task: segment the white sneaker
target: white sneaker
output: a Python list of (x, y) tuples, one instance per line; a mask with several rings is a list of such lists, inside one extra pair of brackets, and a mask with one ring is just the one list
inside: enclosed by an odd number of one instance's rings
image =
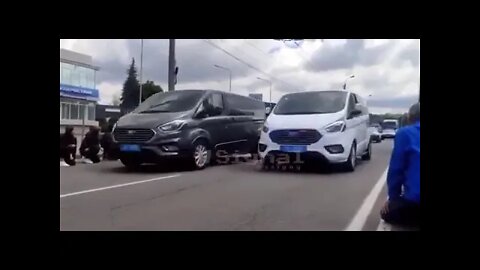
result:
[(83, 158), (82, 162), (86, 164), (93, 164), (93, 163), (90, 159), (84, 158)]
[(69, 167), (71, 166), (64, 161), (60, 161), (60, 167)]

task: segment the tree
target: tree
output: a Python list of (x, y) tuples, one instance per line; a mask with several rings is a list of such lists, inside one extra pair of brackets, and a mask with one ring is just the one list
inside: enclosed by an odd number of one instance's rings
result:
[(160, 85), (154, 85), (156, 84), (152, 81), (147, 80), (142, 86), (142, 102), (151, 96), (155, 94), (160, 92), (164, 92)]
[(127, 72), (128, 77), (124, 83), (122, 91), (121, 102), (120, 107), (123, 113), (127, 113), (131, 111), (137, 107), (139, 102), (140, 85), (137, 76), (137, 70), (135, 66), (135, 61), (132, 57), (132, 62)]

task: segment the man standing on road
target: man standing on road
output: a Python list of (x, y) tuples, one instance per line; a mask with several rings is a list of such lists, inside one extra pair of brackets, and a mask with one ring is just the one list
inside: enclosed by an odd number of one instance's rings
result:
[(73, 127), (69, 126), (68, 125), (65, 129), (65, 133), (60, 136), (60, 157), (64, 160), (61, 165), (64, 166), (73, 166), (76, 164), (75, 159), (75, 157), (77, 149), (77, 140), (73, 134)]
[(387, 177), (388, 195), (388, 200), (381, 212), (382, 219), (391, 224), (396, 225), (418, 227), (420, 224), (420, 102), (412, 106), (409, 110), (408, 118), (410, 125), (400, 128), (396, 133), (394, 145)]
[(91, 127), (89, 131), (85, 136), (85, 137), (82, 142), (80, 147), (80, 151), (81, 155), (85, 158), (85, 163), (96, 163), (100, 162), (100, 159), (98, 155), (101, 147), (100, 146), (100, 135), (99, 128), (97, 127)]

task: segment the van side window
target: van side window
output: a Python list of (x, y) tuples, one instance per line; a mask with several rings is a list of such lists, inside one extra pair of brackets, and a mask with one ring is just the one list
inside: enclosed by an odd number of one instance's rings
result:
[(357, 98), (356, 94), (352, 94), (355, 104), (359, 104), (360, 103), (358, 98)]
[(355, 105), (356, 103), (354, 97), (354, 96), (352, 93), (349, 98), (348, 107), (348, 112), (350, 112), (354, 110), (355, 109)]
[(214, 94), (210, 95), (206, 101), (206, 106), (204, 107), (207, 107), (209, 111), (209, 116), (217, 116), (222, 114), (224, 109), (222, 95), (217, 93), (212, 93)]

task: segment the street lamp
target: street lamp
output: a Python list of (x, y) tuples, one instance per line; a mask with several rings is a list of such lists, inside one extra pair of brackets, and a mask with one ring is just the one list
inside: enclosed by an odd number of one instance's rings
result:
[(270, 85), (269, 100), (270, 104), (272, 101), (272, 82), (268, 80), (258, 77), (256, 78), (259, 80), (261, 80), (269, 83)]
[(232, 78), (232, 74), (231, 70), (225, 67), (217, 65), (214, 65), (214, 67), (225, 70), (229, 72), (229, 92), (231, 92), (231, 86)]
[(345, 79), (345, 81), (343, 87), (344, 91), (346, 89), (347, 81), (350, 79), (356, 77), (353, 75), (350, 76)]

